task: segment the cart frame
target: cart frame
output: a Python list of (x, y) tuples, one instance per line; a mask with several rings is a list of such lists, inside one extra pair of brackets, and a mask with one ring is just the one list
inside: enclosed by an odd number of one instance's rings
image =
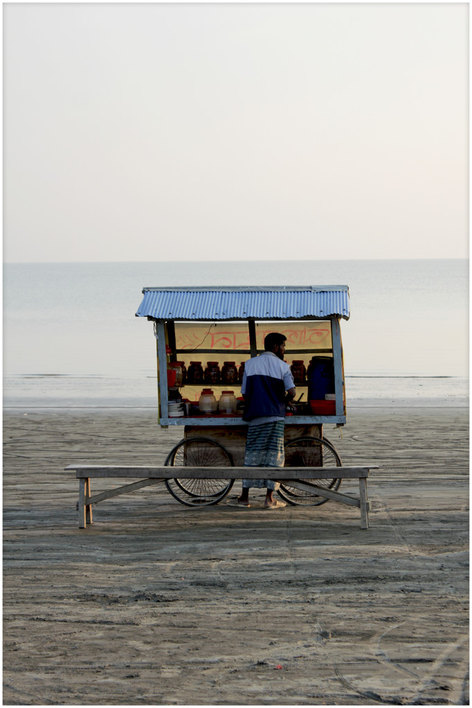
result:
[[(311, 286), (211, 287), (195, 287), (143, 288), (144, 298), (136, 315), (153, 321), (157, 353), (158, 379), (158, 421), (160, 426), (222, 426), (245, 425), (240, 416), (231, 417), (187, 416), (182, 418), (169, 416), (167, 374), (168, 358), (172, 362), (189, 353), (198, 355), (222, 354), (252, 357), (258, 355), (256, 324), (273, 322), (283, 330), (283, 324), (306, 324), (310, 322), (329, 321), (331, 328), (331, 346), (330, 350), (315, 348), (297, 349), (294, 355), (330, 353), (333, 357), (335, 392), (335, 415), (294, 415), (286, 424), (329, 424), (344, 425), (346, 421), (343, 353), (340, 322), (341, 318), (349, 319), (349, 286)], [(249, 349), (197, 349), (192, 352), (177, 348), (175, 326), (182, 322), (201, 324), (232, 323), (247, 324)], [(288, 342), (288, 356), (292, 353)]]

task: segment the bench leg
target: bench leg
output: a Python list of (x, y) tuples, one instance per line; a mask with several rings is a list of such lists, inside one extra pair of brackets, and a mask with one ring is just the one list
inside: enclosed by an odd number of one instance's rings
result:
[[(86, 525), (93, 524), (93, 519), (92, 504), (85, 504), (86, 510)], [(85, 490), (86, 500), (90, 499), (91, 495), (91, 482), (89, 477), (86, 480)]]
[(363, 477), (359, 479), (360, 504), (361, 520), (361, 529), (369, 529), (369, 519), (368, 515), (369, 509), (369, 504), (367, 492), (367, 479)]
[(86, 488), (87, 478), (79, 478), (79, 493), (78, 512), (78, 516), (79, 528), (86, 528), (87, 522), (86, 515), (85, 496), (86, 492)]

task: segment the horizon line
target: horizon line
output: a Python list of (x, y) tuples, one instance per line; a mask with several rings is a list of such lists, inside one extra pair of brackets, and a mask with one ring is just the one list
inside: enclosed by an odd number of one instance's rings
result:
[(208, 259), (191, 260), (193, 259), (161, 260), (69, 260), (47, 261), (10, 261), (4, 260), (2, 265), (39, 265), (92, 264), (128, 264), (132, 263), (141, 264), (188, 263), (188, 264), (211, 263), (301, 263), (314, 262), (312, 263), (328, 262), (335, 262), (344, 263), (365, 261), (380, 262), (413, 261), (453, 261), (458, 260), (465, 261), (469, 261), (469, 256), (443, 257), (441, 256), (432, 256), (428, 257), (405, 257), (383, 258), (341, 258), (297, 259)]

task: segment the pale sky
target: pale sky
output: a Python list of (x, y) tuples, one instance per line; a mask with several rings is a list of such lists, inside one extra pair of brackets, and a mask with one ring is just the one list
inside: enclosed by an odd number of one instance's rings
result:
[(239, 260), (468, 257), (468, 187), (468, 4), (12, 4), (4, 6), (4, 256), (6, 262), (83, 261)]

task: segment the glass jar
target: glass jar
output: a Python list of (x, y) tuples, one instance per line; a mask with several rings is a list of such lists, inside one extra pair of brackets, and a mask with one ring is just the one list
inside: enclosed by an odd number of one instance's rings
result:
[(202, 365), (200, 361), (191, 361), (187, 373), (187, 383), (190, 385), (199, 385), (203, 383), (204, 375), (203, 369)]
[(242, 383), (243, 379), (244, 370), (245, 364), (245, 362), (242, 362), (240, 365), (238, 373), (238, 379), (239, 383)]
[(167, 369), (167, 373), (168, 387), (181, 387), (183, 384), (183, 372), (181, 364), (178, 362), (169, 362)]
[(291, 370), (294, 381), (296, 385), (301, 385), (305, 383), (306, 379), (306, 368), (303, 360), (294, 360), (292, 363)]
[(221, 373), (221, 382), (224, 384), (228, 384), (233, 385), (238, 383), (238, 371), (235, 362), (224, 362)]
[(210, 389), (203, 389), (200, 396), (199, 401), (199, 409), (201, 413), (208, 414), (214, 414), (217, 410), (217, 402), (212, 390)]
[(181, 367), (182, 371), (182, 386), (186, 384), (187, 380), (187, 372), (186, 367), (184, 362), (180, 361), (179, 362), (175, 362)]
[(204, 374), (204, 382), (209, 384), (216, 385), (220, 383), (221, 376), (219, 367), (218, 362), (208, 362)]
[(228, 415), (234, 415), (236, 411), (237, 402), (233, 391), (223, 391), (219, 400), (218, 407), (220, 413)]

